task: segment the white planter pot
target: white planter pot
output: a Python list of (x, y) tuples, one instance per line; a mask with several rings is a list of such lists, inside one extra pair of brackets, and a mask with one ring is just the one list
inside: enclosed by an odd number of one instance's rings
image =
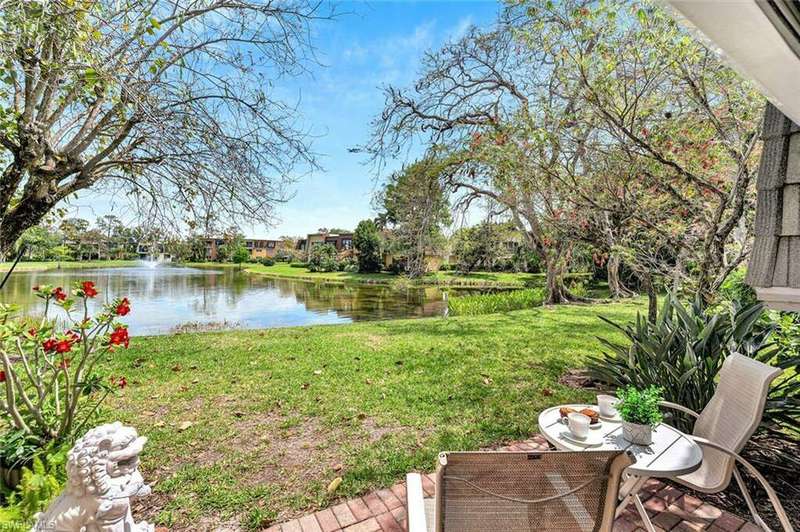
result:
[(652, 442), (652, 429), (650, 425), (642, 425), (623, 421), (622, 426), (623, 434), (623, 438), (631, 443), (639, 445), (650, 445)]

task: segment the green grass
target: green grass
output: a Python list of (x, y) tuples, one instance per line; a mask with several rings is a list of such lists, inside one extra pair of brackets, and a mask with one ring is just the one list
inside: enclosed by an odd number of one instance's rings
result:
[(448, 305), (450, 316), (470, 316), (525, 309), (541, 306), (545, 299), (545, 292), (543, 288), (530, 288), (532, 289), (515, 290), (504, 292), (452, 297), (448, 298)]
[[(460, 287), (486, 287), (519, 288), (531, 286), (538, 286), (544, 284), (544, 274), (540, 274), (505, 272), (475, 272), (467, 274), (450, 271), (433, 272), (413, 281), (414, 284), (425, 285), (436, 285)], [(304, 267), (293, 267), (289, 264), (279, 262), (270, 267), (259, 264), (250, 264), (244, 265), (246, 271), (267, 276), (327, 282), (342, 282), (390, 284), (398, 279), (398, 275), (386, 272), (366, 274), (349, 272), (312, 272)], [(573, 274), (578, 278), (584, 274)], [(211, 266), (215, 263), (203, 263)]]
[[(25, 271), (42, 271), (58, 269), (79, 269), (96, 268), (133, 266), (137, 264), (137, 261), (131, 260), (93, 260), (91, 261), (64, 261), (60, 262), (52, 261), (37, 261), (19, 262), (14, 271), (20, 272)], [(13, 262), (0, 262), (0, 272), (6, 272), (13, 264)]]
[[(620, 304), (548, 307), (492, 315), (375, 322), (341, 325), (135, 338), (129, 351), (119, 351), (101, 369), (107, 376), (126, 375), (130, 385), (111, 400), (102, 417), (131, 423), (150, 439), (143, 457), (144, 478), (155, 483), (148, 518), (178, 529), (212, 528), (220, 523), (237, 522), (250, 529), (329, 505), (337, 500), (398, 482), (410, 469), (432, 470), (436, 453), (448, 449), (476, 449), (536, 434), (538, 413), (547, 406), (591, 398), (588, 393), (559, 385), (559, 376), (601, 350), (596, 335), (622, 339), (596, 316), (602, 315), (618, 321), (630, 320), (645, 304), (640, 300)], [(339, 475), (344, 481), (333, 495), (326, 494), (326, 486)]]

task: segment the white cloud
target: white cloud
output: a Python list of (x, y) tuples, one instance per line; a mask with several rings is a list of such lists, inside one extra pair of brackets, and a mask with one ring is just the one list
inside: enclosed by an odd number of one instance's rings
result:
[(461, 18), (456, 24), (449, 32), (449, 38), (453, 40), (457, 40), (464, 36), (469, 28), (474, 25), (474, 20), (471, 14)]

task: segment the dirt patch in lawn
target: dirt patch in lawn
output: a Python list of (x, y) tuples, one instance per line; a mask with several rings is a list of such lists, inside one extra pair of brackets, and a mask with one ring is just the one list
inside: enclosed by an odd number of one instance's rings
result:
[(403, 429), (397, 426), (379, 425), (375, 420), (369, 417), (367, 417), (362, 420), (362, 427), (367, 433), (370, 442), (374, 442), (378, 441), (387, 435)]
[(342, 445), (347, 439), (342, 430), (324, 426), (315, 418), (305, 418), (292, 422), (289, 427), (280, 427), (288, 419), (275, 415), (269, 415), (264, 418), (244, 419), (238, 424), (242, 436), (233, 441), (233, 445), (238, 449), (263, 455), (263, 460), (250, 473), (243, 478), (243, 483), (256, 484), (270, 483), (286, 489), (291, 489), (310, 481), (326, 478), (343, 457)]
[[(352, 425), (349, 433), (347, 426), (329, 427), (316, 418), (269, 412), (265, 413), (239, 413), (229, 427), (226, 437), (191, 445), (192, 452), (173, 456), (170, 463), (142, 472), (155, 489), (154, 493), (136, 502), (135, 509), (137, 517), (152, 522), (161, 511), (168, 507), (175, 495), (158, 490), (158, 484), (176, 474), (185, 466), (204, 468), (226, 463), (238, 475), (237, 488), (246, 491), (251, 488), (268, 486), (270, 491), (288, 499), (310, 494), (343, 473), (346, 454), (343, 447), (350, 442), (370, 442), (384, 434), (384, 429), (370, 422), (364, 426)], [(202, 523), (185, 524), (177, 514), (177, 523), (171, 527), (170, 531), (197, 530), (241, 530), (229, 518), (215, 517), (213, 513), (206, 514)], [(278, 521), (294, 517), (298, 512), (286, 509), (277, 516)], [(271, 499), (270, 504), (285, 508), (289, 506)], [(244, 509), (238, 517), (246, 515)]]

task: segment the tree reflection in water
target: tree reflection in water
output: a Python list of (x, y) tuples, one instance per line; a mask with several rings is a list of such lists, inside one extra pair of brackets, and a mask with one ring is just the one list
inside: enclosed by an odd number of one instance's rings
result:
[(36, 284), (47, 284), (69, 287), (77, 280), (94, 280), (101, 291), (95, 304), (102, 304), (119, 295), (128, 296), (133, 303), (133, 310), (125, 319), (133, 335), (164, 334), (183, 324), (213, 324), (223, 322), (247, 328), (261, 328), (442, 315), (445, 305), (442, 293), (438, 288), (415, 288), (399, 291), (386, 286), (328, 284), (268, 278), (239, 272), (231, 268), (204, 269), (163, 266), (155, 269), (142, 267), (14, 273), (0, 294), (0, 302), (11, 302), (20, 305), (22, 312), (34, 314), (42, 311), (42, 301), (35, 297), (31, 289)]

